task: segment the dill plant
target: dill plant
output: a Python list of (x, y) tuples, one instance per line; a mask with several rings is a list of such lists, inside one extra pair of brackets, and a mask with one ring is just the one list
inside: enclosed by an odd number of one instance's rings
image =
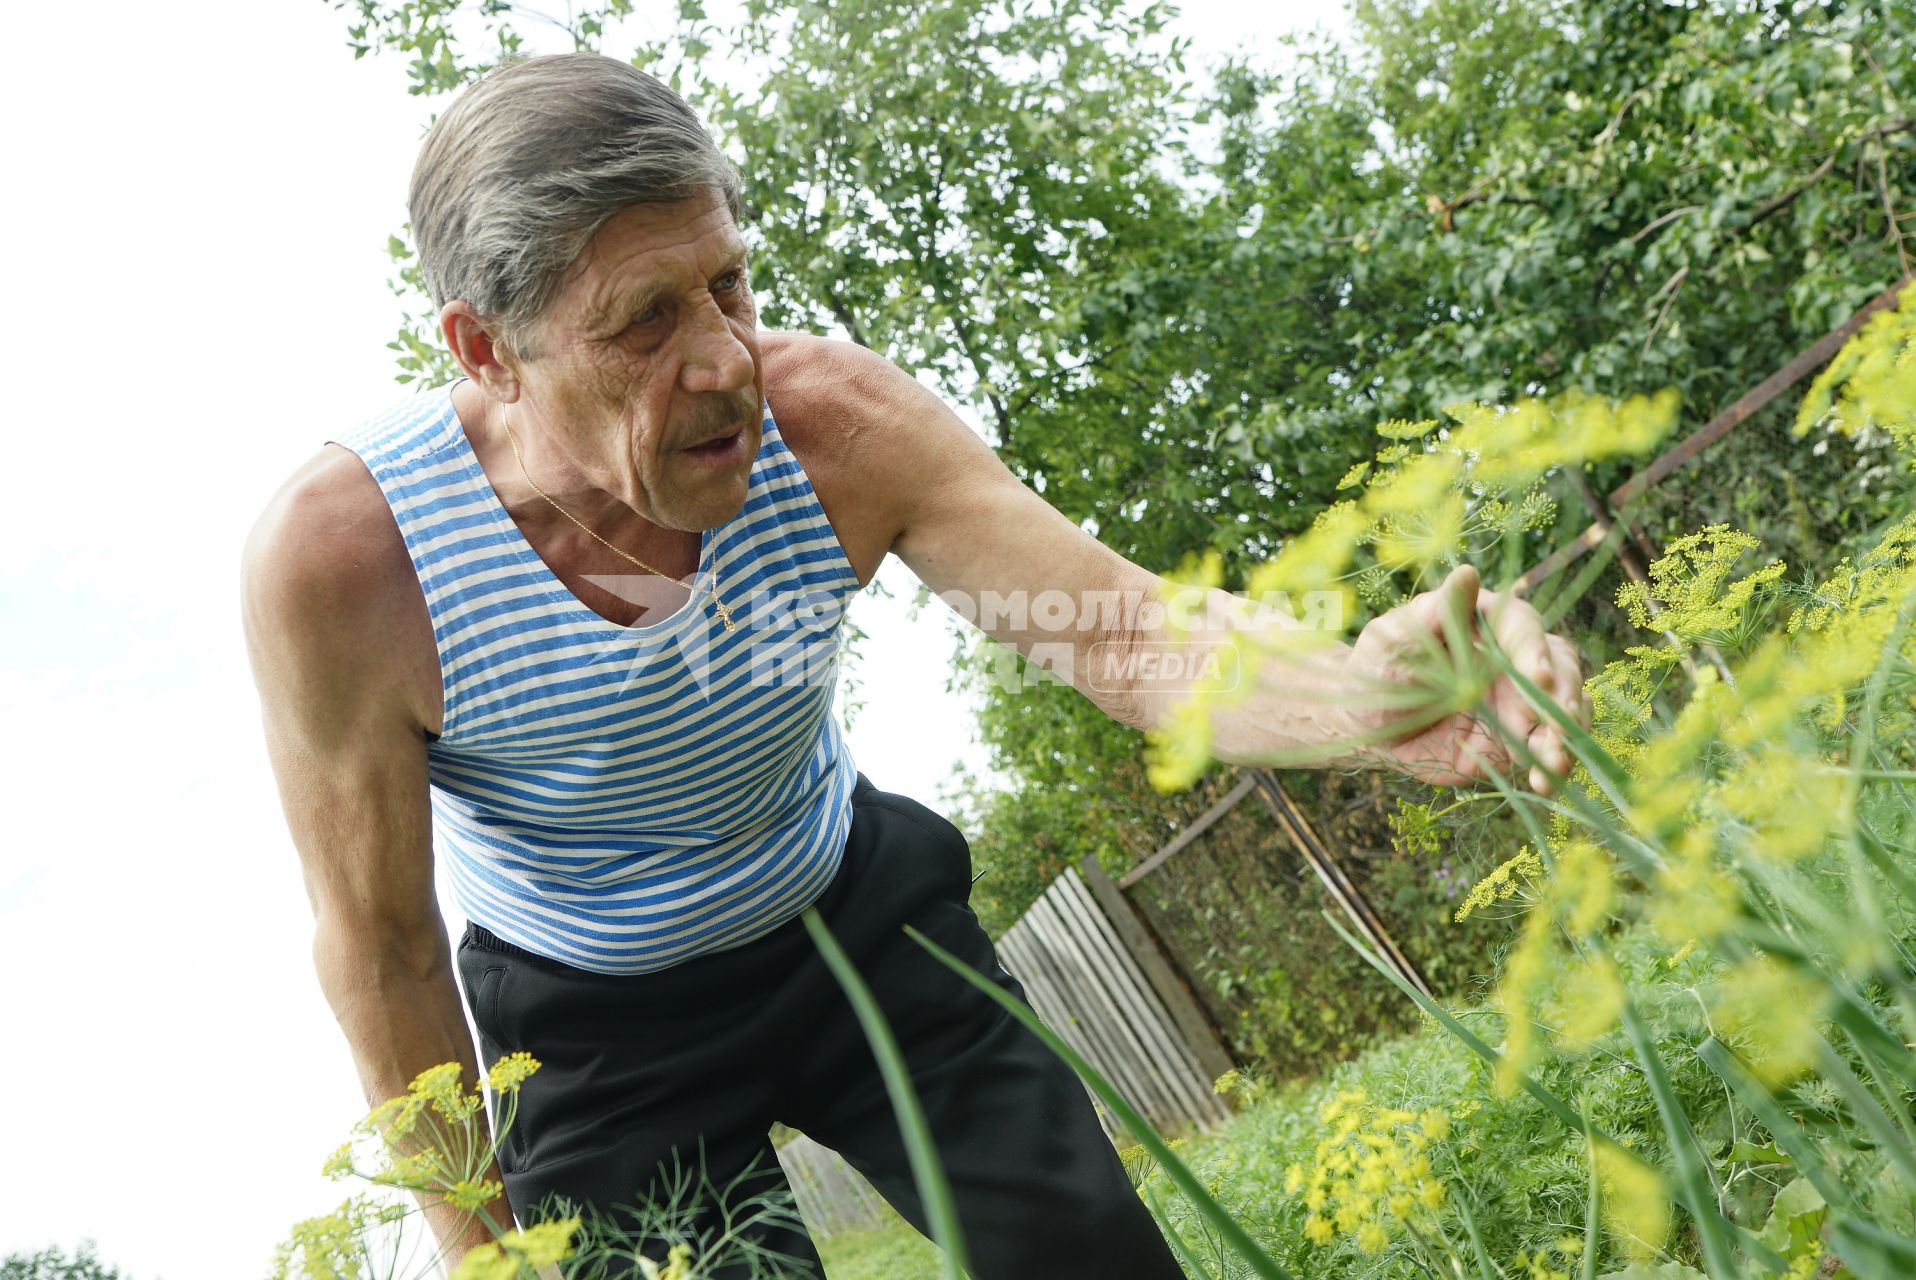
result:
[[(735, 1185), (756, 1171), (749, 1168), (722, 1189), (711, 1181), (701, 1156), (694, 1169), (675, 1157), (662, 1189), (639, 1195), (630, 1204), (607, 1207), (579, 1205), (558, 1194), (527, 1210), (528, 1224), (516, 1227), (499, 1181), (484, 1178), (516, 1116), (518, 1088), (540, 1065), (530, 1054), (518, 1051), (500, 1058), (469, 1092), (463, 1086), (459, 1063), (438, 1064), (417, 1075), (405, 1094), (386, 1100), (363, 1117), (321, 1170), (336, 1180), (356, 1179), (375, 1189), (351, 1195), (332, 1212), (300, 1221), (278, 1248), (269, 1280), (402, 1280), (439, 1273), (441, 1259), (407, 1230), (419, 1207), (394, 1191), (443, 1197), (481, 1222), (492, 1238), (465, 1251), (449, 1280), (600, 1280), (614, 1276), (651, 1280), (706, 1280), (721, 1268), (744, 1267), (753, 1280), (801, 1275), (788, 1258), (770, 1253), (745, 1229), (755, 1224), (803, 1225), (787, 1188), (750, 1196), (732, 1195)], [(700, 1226), (702, 1203), (719, 1206), (719, 1223)], [(484, 1119), (486, 1089), (492, 1092), (497, 1123), (489, 1131)], [(666, 1249), (662, 1262), (644, 1251)]]
[[(1790, 583), (1780, 560), (1745, 568), (1757, 540), (1719, 523), (1677, 540), (1616, 601), (1632, 623), (1654, 634), (1588, 679), (1589, 731), (1561, 712), (1484, 641), (1475, 656), (1509, 675), (1573, 742), (1578, 763), (1562, 793), (1544, 798), (1491, 778), (1530, 840), (1465, 899), (1458, 921), (1498, 908), (1518, 918), (1486, 1008), (1465, 1013), (1482, 1035), (1365, 955), (1462, 1042), (1482, 1068), (1465, 1093), (1502, 1108), (1527, 1095), (1558, 1140), (1542, 1142), (1557, 1191), (1581, 1181), (1582, 1193), (1514, 1250), (1493, 1215), (1509, 1208), (1490, 1186), (1461, 1187), (1450, 1216), (1372, 1214), (1381, 1199), (1329, 1197), (1323, 1163), (1294, 1168), (1289, 1185), (1306, 1200), (1288, 1228), (1344, 1260), (1325, 1274), (1528, 1276), (1852, 1276), (1880, 1280), (1916, 1275), (1916, 960), (1910, 951), (1916, 889), (1916, 513), (1891, 522), (1871, 548), (1818, 582)], [(1649, 449), (1670, 430), (1676, 405), (1667, 395), (1614, 402), (1576, 395), (1507, 406), (1456, 405), (1438, 422), (1384, 424), (1385, 447), (1344, 479), (1357, 492), (1249, 577), (1248, 596), (1333, 589), (1380, 606), (1399, 598), (1395, 583), (1500, 551), (1511, 570), (1520, 536), (1547, 509), (1539, 482), (1552, 469)], [(1887, 433), (1916, 460), (1916, 284), (1848, 346), (1809, 390), (1798, 428)], [(1249, 685), (1201, 689), (1149, 743), (1153, 782), (1169, 790), (1190, 784), (1209, 763), (1208, 715)], [(1429, 667), (1425, 702), (1449, 714), (1483, 686), (1465, 662)], [(1249, 668), (1292, 636), (1237, 634), (1225, 670)], [(1216, 560), (1187, 563), (1184, 581), (1218, 586)], [(1354, 1132), (1334, 1101), (1325, 1113), (1331, 1137)], [(1429, 846), (1429, 808), (1406, 823)], [(1448, 1144), (1459, 1152), (1475, 1141), (1461, 1121)], [(1450, 1155), (1446, 1166), (1461, 1177), (1473, 1162)]]

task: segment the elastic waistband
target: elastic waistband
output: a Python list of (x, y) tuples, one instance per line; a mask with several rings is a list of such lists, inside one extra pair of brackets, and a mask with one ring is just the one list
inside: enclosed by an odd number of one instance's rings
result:
[(500, 938), (482, 925), (474, 921), (468, 921), (465, 933), (465, 941), (477, 949), (535, 961), (547, 964), (564, 964), (554, 958), (536, 953)]

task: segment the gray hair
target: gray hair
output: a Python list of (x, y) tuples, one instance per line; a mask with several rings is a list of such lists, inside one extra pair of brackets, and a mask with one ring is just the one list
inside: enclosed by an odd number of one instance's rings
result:
[(740, 179), (683, 98), (658, 79), (614, 57), (582, 52), (509, 59), (470, 85), (437, 119), (421, 147), (408, 193), (411, 229), (424, 282), (438, 308), (453, 299), (466, 299), (504, 346), (524, 360), (536, 358), (531, 341), (538, 321), (559, 289), (566, 271), (608, 219), (634, 205), (676, 202), (714, 189), (725, 197), (735, 223), (740, 219)]

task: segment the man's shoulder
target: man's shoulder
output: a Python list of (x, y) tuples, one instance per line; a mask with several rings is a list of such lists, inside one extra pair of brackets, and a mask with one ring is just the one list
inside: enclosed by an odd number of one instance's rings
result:
[(408, 592), (415, 607), (422, 604), (409, 554), (380, 487), (356, 453), (329, 441), (289, 475), (267, 501), (248, 533), (242, 553), (243, 588), (248, 611), (280, 630), (320, 628), (337, 633), (392, 636), (388, 626), (407, 605)]
[(848, 465), (879, 441), (885, 426), (897, 420), (896, 407), (900, 394), (917, 385), (910, 375), (879, 354), (854, 343), (791, 331), (768, 331), (760, 337), (767, 398), (781, 433), (809, 470), (815, 461), (828, 466)]

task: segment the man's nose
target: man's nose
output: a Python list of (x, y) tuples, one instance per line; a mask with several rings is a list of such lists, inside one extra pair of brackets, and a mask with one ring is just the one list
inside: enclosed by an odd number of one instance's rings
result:
[(681, 371), (681, 387), (689, 393), (737, 391), (755, 384), (755, 368), (750, 351), (734, 332), (728, 319), (715, 303), (708, 301), (698, 309), (687, 339), (687, 348)]

